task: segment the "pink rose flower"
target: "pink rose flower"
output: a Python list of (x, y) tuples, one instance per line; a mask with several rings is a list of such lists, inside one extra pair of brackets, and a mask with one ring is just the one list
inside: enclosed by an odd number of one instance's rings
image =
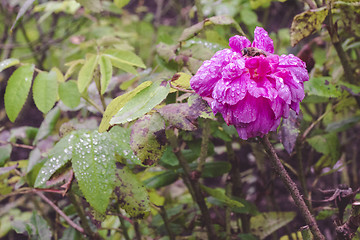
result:
[(309, 78), (305, 63), (297, 57), (291, 54), (278, 56), (273, 54), (274, 50), (273, 42), (266, 31), (260, 27), (256, 27), (254, 34), (254, 40), (252, 44), (246, 37), (236, 35), (229, 39), (229, 45), (232, 49), (226, 49), (218, 51), (210, 60), (205, 61), (190, 81), (191, 86), (195, 92), (207, 100), (214, 113), (221, 113), (225, 121), (229, 125), (234, 125), (238, 132), (240, 138), (245, 139), (259, 136), (262, 137), (270, 131), (275, 131), (279, 125), (282, 117), (288, 118), (290, 108), (299, 114), (299, 103), (304, 99), (304, 91), (303, 82), (309, 80)]

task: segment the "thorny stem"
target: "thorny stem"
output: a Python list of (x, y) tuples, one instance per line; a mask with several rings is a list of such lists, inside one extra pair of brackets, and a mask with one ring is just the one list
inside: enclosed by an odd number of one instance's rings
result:
[(312, 233), (314, 235), (314, 239), (319, 240), (325, 240), (325, 238), (320, 231), (316, 222), (314, 218), (311, 214), (296, 185), (290, 177), (286, 171), (280, 160), (277, 155), (274, 148), (270, 142), (267, 135), (261, 139), (261, 143), (264, 145), (265, 149), (269, 156), (273, 167), (275, 171), (279, 176), (282, 181), (290, 193), (296, 205), (299, 209), (307, 225), (309, 226)]
[(193, 179), (191, 176), (192, 172), (186, 160), (182, 154), (178, 146), (178, 141), (176, 136), (172, 130), (167, 131), (167, 136), (171, 146), (173, 149), (174, 153), (177, 157), (181, 166), (184, 170), (184, 174), (183, 178), (185, 182), (189, 184), (189, 191), (192, 187), (192, 197), (199, 207), (202, 214), (202, 219), (206, 227), (207, 231), (208, 239), (213, 240), (217, 239), (216, 235), (211, 222), (210, 214), (205, 202), (204, 197), (201, 192), (200, 186), (197, 180)]

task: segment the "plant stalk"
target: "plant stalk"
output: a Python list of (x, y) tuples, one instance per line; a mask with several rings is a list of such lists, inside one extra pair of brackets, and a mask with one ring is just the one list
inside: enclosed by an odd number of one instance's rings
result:
[(269, 156), (272, 166), (290, 193), (296, 205), (299, 209), (306, 223), (310, 228), (315, 240), (325, 240), (324, 235), (320, 231), (316, 222), (314, 218), (311, 214), (296, 185), (290, 177), (285, 169), (276, 153), (274, 148), (270, 142), (267, 135), (261, 139), (261, 142), (265, 148), (265, 149)]
[(202, 194), (198, 181), (191, 176), (192, 172), (186, 160), (180, 151), (177, 138), (175, 134), (172, 130), (168, 130), (166, 134), (170, 143), (170, 144), (173, 149), (174, 153), (177, 157), (182, 168), (183, 168), (184, 172), (183, 178), (185, 182), (189, 184), (189, 187), (193, 189), (192, 197), (199, 207), (202, 214), (202, 219), (206, 227), (208, 238), (210, 240), (214, 240), (218, 239), (213, 228), (211, 221), (210, 215), (203, 195)]

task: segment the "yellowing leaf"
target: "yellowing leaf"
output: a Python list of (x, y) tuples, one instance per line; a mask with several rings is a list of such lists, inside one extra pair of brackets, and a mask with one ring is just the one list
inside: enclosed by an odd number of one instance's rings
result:
[[(190, 89), (190, 83), (191, 75), (181, 72), (177, 73), (176, 73), (171, 80), (171, 85), (179, 88), (186, 89)], [(177, 89), (171, 88), (170, 92), (174, 92), (178, 90)]]
[(328, 11), (325, 7), (314, 10), (309, 10), (299, 14), (295, 16), (292, 23), (290, 37), (291, 35), (291, 45), (294, 46), (301, 40), (306, 37), (310, 35), (319, 29), (320, 29), (321, 25), (325, 19), (328, 13)]

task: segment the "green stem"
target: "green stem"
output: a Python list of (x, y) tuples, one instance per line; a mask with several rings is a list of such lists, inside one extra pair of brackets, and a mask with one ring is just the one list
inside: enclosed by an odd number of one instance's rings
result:
[(96, 233), (93, 232), (88, 222), (88, 220), (85, 214), (85, 212), (80, 201), (76, 195), (71, 192), (68, 192), (68, 196), (76, 211), (77, 212), (80, 219), (80, 223), (84, 230), (85, 234), (89, 237), (93, 239), (100, 239), (100, 236)]
[(198, 22), (200, 22), (204, 20), (204, 17), (202, 9), (201, 2), (200, 0), (195, 0), (195, 5), (197, 10), (197, 14)]
[(308, 188), (307, 187), (304, 169), (303, 162), (302, 154), (301, 141), (297, 141), (296, 145), (296, 149), (298, 164), (298, 176), (301, 186), (303, 190), (304, 195), (304, 199), (311, 213), (312, 213), (312, 207), (311, 202), (309, 198)]
[(192, 171), (186, 160), (182, 154), (178, 146), (178, 141), (176, 136), (172, 130), (168, 130), (166, 136), (167, 134), (168, 139), (173, 150), (178, 159), (180, 164), (184, 171), (183, 180), (191, 186), (189, 190), (192, 188), (193, 194), (192, 192), (192, 197), (199, 207), (202, 214), (202, 219), (206, 227), (207, 231), (208, 239), (213, 240), (218, 239), (213, 228), (211, 221), (210, 215), (204, 197), (201, 192), (200, 186), (197, 180), (193, 179), (191, 176)]
[(135, 238), (137, 240), (141, 240), (141, 234), (138, 221), (134, 221)]
[(316, 222), (314, 218), (311, 214), (297, 187), (296, 185), (290, 177), (281, 162), (276, 153), (274, 148), (270, 142), (267, 135), (260, 140), (263, 145), (270, 158), (271, 163), (275, 171), (279, 176), (282, 181), (290, 193), (295, 203), (303, 217), (306, 223), (310, 228), (315, 240), (325, 240), (325, 238), (320, 231)]
[(210, 134), (210, 123), (209, 119), (205, 119), (202, 133), (202, 140), (200, 153), (198, 167), (197, 166), (197, 171), (200, 173), (202, 173), (203, 167), (207, 156), (208, 150), (208, 146)]
[(126, 240), (130, 240), (130, 238), (128, 234), (128, 230), (125, 224), (125, 221), (122, 216), (120, 216), (121, 214), (119, 210), (118, 213), (119, 214), (118, 217), (120, 221), (121, 225), (122, 232), (124, 236), (124, 237)]
[(174, 240), (176, 239), (174, 234), (172, 230), (171, 229), (169, 222), (169, 221), (165, 208), (163, 206), (159, 206), (160, 210), (159, 213), (163, 219), (165, 227), (166, 231), (167, 230), (169, 237), (170, 240)]

